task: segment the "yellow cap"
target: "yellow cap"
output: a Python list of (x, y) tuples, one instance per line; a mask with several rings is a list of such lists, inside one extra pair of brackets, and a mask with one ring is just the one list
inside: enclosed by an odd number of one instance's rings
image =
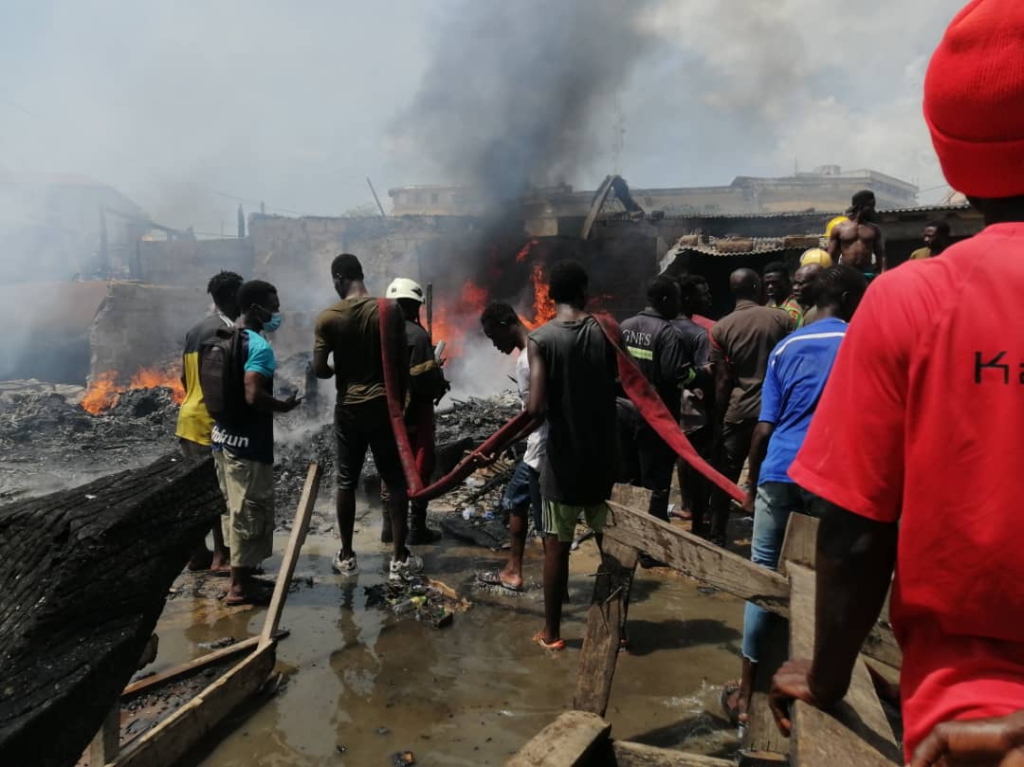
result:
[(801, 255), (800, 260), (800, 265), (803, 266), (811, 264), (819, 264), (825, 268), (829, 268), (833, 266), (833, 262), (832, 258), (826, 251), (819, 248), (810, 248)]
[(826, 227), (825, 233), (825, 237), (828, 238), (831, 236), (832, 229), (837, 225), (841, 223), (849, 220), (847, 216), (841, 215), (830, 220)]

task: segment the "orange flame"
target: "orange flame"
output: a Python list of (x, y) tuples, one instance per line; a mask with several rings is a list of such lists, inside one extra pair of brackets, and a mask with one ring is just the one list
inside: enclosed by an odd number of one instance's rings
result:
[(531, 239), (518, 253), (515, 259), (517, 263), (521, 263), (525, 261), (533, 247), (537, 246), (540, 242), (536, 239)]
[(467, 281), (457, 300), (440, 304), (435, 306), (432, 321), (432, 332), (435, 343), (444, 340), (446, 345), (444, 356), (448, 358), (459, 357), (463, 351), (466, 336), (470, 329), (479, 323), (479, 317), (488, 302), (488, 290), (471, 281)]
[(185, 391), (180, 379), (176, 374), (154, 367), (139, 369), (131, 378), (127, 386), (117, 383), (118, 375), (117, 371), (107, 371), (97, 376), (90, 384), (80, 403), (83, 409), (94, 415), (98, 414), (114, 406), (122, 393), (127, 391), (162, 387), (170, 390), (172, 401), (179, 405), (184, 399)]
[(80, 403), (83, 409), (94, 415), (113, 406), (117, 401), (119, 389), (116, 383), (117, 373), (113, 371), (108, 371), (97, 376), (90, 384)]
[(554, 318), (556, 312), (554, 303), (548, 292), (543, 266), (539, 261), (532, 265), (530, 278), (533, 290), (533, 319), (523, 319), (524, 324), (532, 330), (537, 328)]

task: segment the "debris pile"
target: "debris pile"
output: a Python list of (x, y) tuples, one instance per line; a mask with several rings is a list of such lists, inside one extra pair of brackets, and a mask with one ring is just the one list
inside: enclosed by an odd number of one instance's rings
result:
[(365, 588), (366, 606), (387, 608), (397, 617), (412, 617), (417, 620), (429, 623), (436, 628), (441, 628), (451, 625), (455, 614), (467, 611), (472, 606), (469, 602), (459, 597), (455, 591), (442, 582), (421, 576), (416, 576), (406, 581), (400, 582), (389, 581)]

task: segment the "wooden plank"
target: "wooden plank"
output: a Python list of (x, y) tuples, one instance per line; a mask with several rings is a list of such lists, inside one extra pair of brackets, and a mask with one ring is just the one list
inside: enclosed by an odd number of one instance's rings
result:
[(773, 752), (757, 751), (743, 749), (738, 754), (738, 759), (736, 767), (779, 767), (783, 765), (789, 765), (789, 759), (788, 754), (784, 754)]
[(736, 767), (735, 762), (714, 757), (655, 747), (638, 743), (615, 740), (612, 744), (616, 767)]
[(577, 679), (573, 705), (574, 709), (593, 713), (603, 717), (606, 712), (622, 637), (629, 592), (638, 557), (636, 549), (626, 547), (615, 541), (605, 538), (602, 545), (602, 566), (595, 580), (593, 595), (577, 671)]
[(277, 578), (274, 591), (260, 638), (260, 648), (274, 643), (274, 635), (277, 630), (299, 554), (309, 528), (311, 515), (317, 498), (322, 470), (319, 464), (315, 461), (310, 464), (293, 523), (290, 537)]
[[(122, 693), (122, 698), (130, 698), (175, 679), (195, 673), (210, 665), (215, 664), (241, 654), (254, 650), (260, 642), (261, 636), (254, 636), (217, 650), (195, 659), (158, 673), (147, 676), (127, 686)], [(288, 636), (290, 632), (286, 630), (278, 630), (274, 637), (276, 641)]]
[(586, 767), (593, 764), (607, 764), (606, 760), (596, 762), (596, 757), (608, 751), (611, 725), (596, 714), (579, 711), (570, 711), (562, 714), (526, 744), (506, 763), (507, 767)]
[[(748, 711), (749, 724), (744, 734), (742, 745), (745, 751), (762, 755), (775, 754), (785, 758), (789, 753), (789, 739), (783, 736), (776, 725), (768, 703), (768, 696), (775, 673), (788, 657), (789, 631), (788, 621), (775, 619), (770, 627), (755, 674), (753, 691)], [(789, 517), (780, 552), (778, 571), (784, 574), (787, 560), (813, 568), (816, 545), (818, 519), (793, 512)]]
[(813, 570), (815, 566), (816, 559), (817, 537), (819, 519), (808, 515), (797, 513), (790, 513), (780, 554), (778, 571), (785, 576), (787, 572), (787, 562), (791, 561)]
[[(876, 694), (867, 669), (862, 660), (858, 659), (846, 697), (829, 713), (799, 701), (794, 703), (791, 760), (794, 767), (833, 767), (846, 764), (867, 767), (902, 764), (902, 756)], [(790, 640), (792, 657), (813, 657), (815, 624), (815, 572), (796, 564), (790, 564), (789, 575), (792, 587), (791, 603)]]
[(745, 751), (764, 753), (774, 753), (784, 757), (789, 754), (789, 739), (782, 735), (776, 724), (768, 703), (768, 696), (774, 674), (788, 657), (789, 627), (787, 620), (780, 618), (773, 621), (756, 670), (752, 696), (748, 712), (748, 724), (741, 745)]
[(605, 537), (640, 551), (714, 587), (759, 605), (777, 614), (788, 615), (788, 601), (789, 587), (784, 577), (714, 544), (646, 513), (633, 510), (613, 501), (609, 501), (610, 515), (609, 523), (605, 530)]
[(274, 667), (276, 644), (273, 640), (268, 644), (259, 647), (192, 700), (143, 736), (108, 767), (172, 767), (197, 743), (210, 732), (239, 704), (256, 693), (266, 680)]
[(101, 728), (94, 737), (90, 744), (89, 751), (89, 765), (104, 765), (118, 756), (120, 745), (120, 705), (115, 705), (108, 713)]
[(615, 484), (613, 487), (610, 500), (621, 505), (639, 512), (647, 512), (649, 508), (652, 496), (652, 492), (648, 489), (631, 485), (623, 484)]
[[(608, 502), (611, 513), (605, 537), (636, 549), (666, 563), (672, 567), (711, 586), (758, 605), (782, 617), (789, 616), (789, 586), (785, 577), (717, 546), (678, 527), (657, 519), (643, 511), (636, 511), (612, 500)], [(879, 623), (873, 628), (862, 649), (864, 654), (896, 668), (901, 666), (902, 657), (890, 625)]]

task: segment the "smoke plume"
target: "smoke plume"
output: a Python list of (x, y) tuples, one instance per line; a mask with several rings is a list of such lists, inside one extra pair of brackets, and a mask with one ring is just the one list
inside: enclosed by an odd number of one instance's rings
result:
[(608, 169), (612, 116), (609, 109), (639, 61), (651, 50), (653, 38), (639, 27), (636, 14), (652, 5), (651, 0), (640, 0), (627, 6), (613, 0), (565, 0), (556, 3), (534, 0), (506, 3), (466, 1), (451, 13), (441, 28), (419, 92), (394, 126), (393, 137), (398, 147), (429, 158), (439, 179), (474, 186), (500, 200), (514, 197), (529, 186), (543, 186), (573, 180), (577, 172), (603, 158)]

